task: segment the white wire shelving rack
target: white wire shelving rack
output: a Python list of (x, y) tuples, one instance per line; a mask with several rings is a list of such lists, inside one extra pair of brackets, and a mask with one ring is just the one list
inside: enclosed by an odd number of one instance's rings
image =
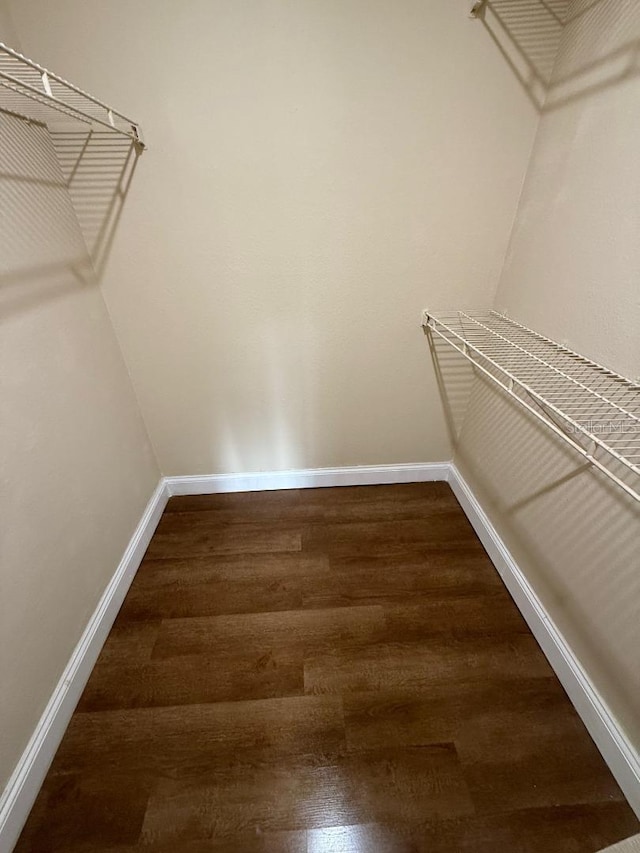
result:
[(640, 385), (494, 311), (462, 311), (435, 312), (423, 311), (424, 330), (455, 349), (487, 377), (635, 500), (640, 502)]
[(79, 122), (85, 126), (106, 128), (113, 134), (128, 137), (140, 152), (145, 147), (139, 125), (131, 119), (79, 88), (0, 42), (0, 107), (29, 119), (49, 124), (53, 122), (74, 123)]

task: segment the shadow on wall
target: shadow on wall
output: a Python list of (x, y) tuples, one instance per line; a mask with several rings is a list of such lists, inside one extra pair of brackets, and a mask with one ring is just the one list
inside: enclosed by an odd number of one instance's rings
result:
[(102, 277), (108, 259), (114, 236), (139, 158), (140, 154), (134, 143), (126, 137), (114, 134), (106, 130), (86, 129), (53, 129), (51, 135), (58, 158), (66, 188), (69, 192), (78, 221), (81, 230), (98, 279)]
[(461, 431), (468, 406), (475, 378), (475, 371), (470, 361), (439, 337), (432, 335), (428, 329), (424, 328), (424, 333), (428, 342), (440, 397), (444, 410), (446, 426), (453, 451), (457, 450)]
[[(564, 29), (580, 26), (583, 32), (583, 39), (595, 41), (611, 25), (609, 0), (595, 0), (581, 4), (564, 0), (487, 0), (479, 9), (477, 17), (511, 69), (530, 101), (540, 113), (546, 113), (640, 75), (640, 41), (634, 39), (588, 62), (581, 62), (578, 55), (571, 67), (560, 69), (554, 66)], [(615, 12), (625, 12), (617, 3)]]
[(0, 108), (0, 317), (21, 313), (49, 299), (60, 297), (82, 286), (98, 282), (103, 274), (126, 196), (134, 173), (138, 155), (132, 142), (127, 138), (86, 128), (50, 128), (45, 124)]
[(450, 430), (456, 435), (456, 462), (496, 524), (526, 576), (633, 739), (640, 738), (640, 676), (636, 664), (640, 633), (636, 602), (640, 597), (640, 576), (636, 570), (640, 546), (640, 505), (611, 483), (557, 437), (481, 375), (476, 376), (471, 394), (465, 393), (469, 401), (462, 429), (460, 366), (444, 358), (444, 349), (432, 347)]

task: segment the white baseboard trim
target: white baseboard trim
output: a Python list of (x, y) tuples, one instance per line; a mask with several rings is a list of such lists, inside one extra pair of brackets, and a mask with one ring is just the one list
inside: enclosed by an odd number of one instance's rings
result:
[(592, 682), (507, 548), (497, 531), (455, 465), (451, 463), (449, 477), (451, 488), (486, 550), (489, 556), (547, 658), (633, 809), (640, 819), (640, 756), (627, 738), (623, 730)]
[(190, 476), (168, 476), (165, 480), (170, 496), (212, 494), (218, 493), (344, 486), (391, 484), (415, 482), (446, 481), (448, 477), (449, 462), (370, 466), (361, 466), (247, 473), (238, 474)]
[(153, 494), (117, 568), (86, 627), (49, 701), (45, 710), (0, 799), (0, 853), (11, 853), (35, 800), (75, 708), (146, 550), (168, 500), (168, 492), (163, 478)]

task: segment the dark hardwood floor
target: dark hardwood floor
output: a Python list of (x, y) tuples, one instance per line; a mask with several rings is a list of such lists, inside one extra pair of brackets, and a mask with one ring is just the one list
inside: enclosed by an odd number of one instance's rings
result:
[(590, 853), (639, 831), (640, 827), (446, 484), (418, 484), (174, 498), (169, 504), (76, 711), (16, 850), (26, 853), (126, 853), (226, 851), (240, 853)]

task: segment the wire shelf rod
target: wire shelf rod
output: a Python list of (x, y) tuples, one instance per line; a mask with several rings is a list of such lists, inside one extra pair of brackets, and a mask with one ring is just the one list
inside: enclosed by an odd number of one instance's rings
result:
[[(0, 41), (0, 86), (14, 96), (11, 107), (16, 99), (27, 99), (43, 108), (52, 110), (87, 125), (98, 125), (117, 135), (130, 138), (141, 150), (144, 146), (138, 124), (124, 114), (6, 45)], [(33, 119), (39, 119), (40, 115), (34, 115)]]
[(83, 98), (91, 101), (98, 106), (112, 113), (128, 123), (133, 125), (137, 124), (132, 119), (109, 106), (92, 95), (76, 86), (65, 79), (47, 69), (20, 53), (0, 42), (0, 49), (4, 52), (37, 71), (42, 75), (43, 73), (50, 80), (54, 80)]

